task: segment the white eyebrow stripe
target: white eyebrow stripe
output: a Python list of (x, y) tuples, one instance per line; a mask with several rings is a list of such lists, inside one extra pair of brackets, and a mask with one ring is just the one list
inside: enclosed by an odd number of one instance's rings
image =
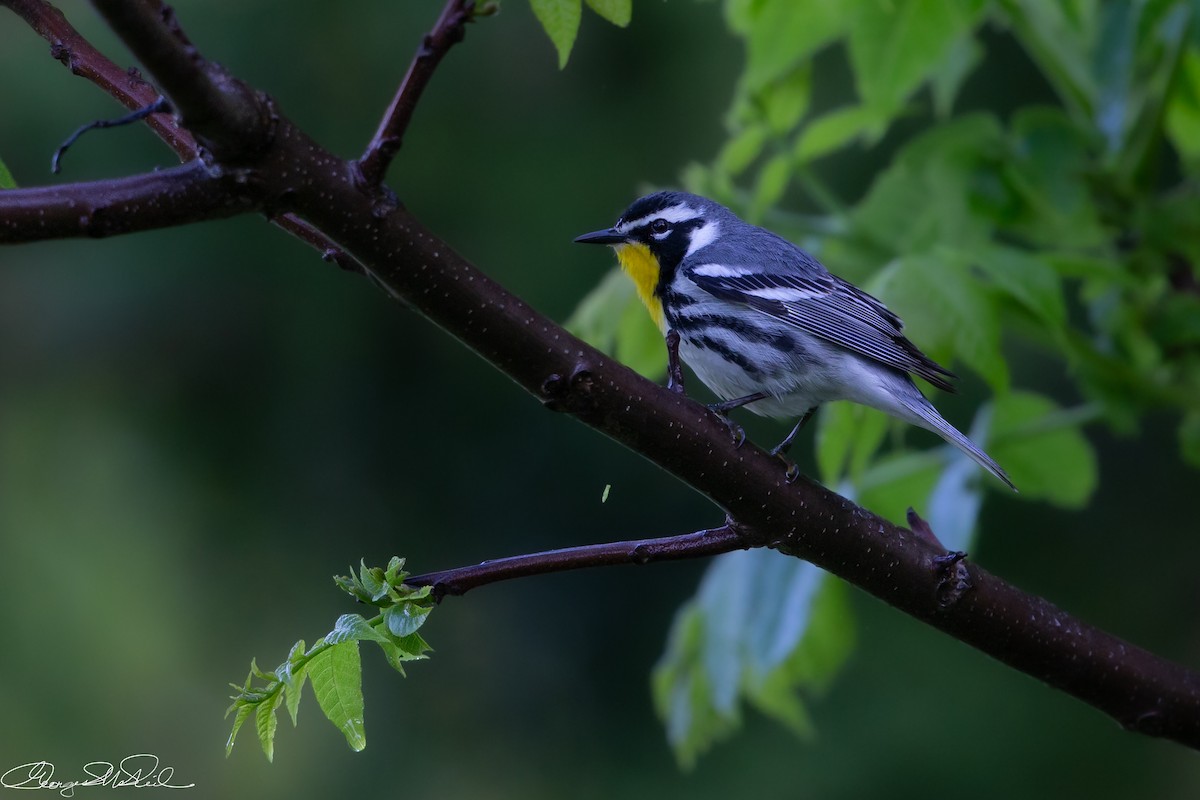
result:
[(716, 263), (709, 263), (696, 266), (692, 270), (695, 274), (706, 277), (723, 278), (734, 278), (743, 277), (752, 273), (751, 271)]
[(676, 205), (665, 208), (660, 211), (631, 220), (623, 221), (615, 228), (621, 232), (627, 232), (656, 219), (662, 219), (672, 223), (678, 223), (699, 217), (699, 212), (688, 205)]
[(719, 233), (719, 226), (717, 222), (710, 220), (698, 228), (691, 232), (691, 236), (688, 247), (685, 253), (685, 258), (690, 256), (697, 251), (715, 241)]

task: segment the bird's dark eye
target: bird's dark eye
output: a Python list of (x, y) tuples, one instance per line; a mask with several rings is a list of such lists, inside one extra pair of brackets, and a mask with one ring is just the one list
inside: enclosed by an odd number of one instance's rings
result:
[(651, 232), (657, 234), (665, 233), (671, 229), (670, 223), (664, 219), (659, 218), (651, 222), (650, 227)]

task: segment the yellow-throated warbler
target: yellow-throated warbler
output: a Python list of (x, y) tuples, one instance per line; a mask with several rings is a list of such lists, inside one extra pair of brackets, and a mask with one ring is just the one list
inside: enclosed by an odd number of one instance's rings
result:
[(658, 327), (667, 337), (671, 379), (678, 389), (680, 356), (723, 402), (710, 407), (723, 415), (740, 406), (765, 417), (801, 418), (773, 453), (782, 455), (815, 409), (827, 401), (851, 400), (939, 434), (1014, 490), (1009, 477), (992, 459), (944, 419), (911, 381), (910, 372), (943, 390), (954, 391), (947, 379), (955, 376), (924, 354), (902, 334), (902, 321), (875, 298), (831, 273), (811, 255), (771, 232), (743, 221), (721, 204), (684, 192), (659, 192), (636, 200), (611, 228), (582, 235), (575, 242), (611, 245)]

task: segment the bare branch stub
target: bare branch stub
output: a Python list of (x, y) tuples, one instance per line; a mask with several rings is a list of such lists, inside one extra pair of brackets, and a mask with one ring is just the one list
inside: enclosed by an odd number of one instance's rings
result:
[(465, 37), (465, 25), (473, 18), (475, 3), (471, 0), (448, 0), (432, 30), (425, 35), (398, 89), (381, 120), (378, 128), (357, 164), (362, 180), (367, 187), (381, 184), (391, 162), (400, 148), (403, 136), (410, 122), (418, 102), (437, 66), (448, 51)]

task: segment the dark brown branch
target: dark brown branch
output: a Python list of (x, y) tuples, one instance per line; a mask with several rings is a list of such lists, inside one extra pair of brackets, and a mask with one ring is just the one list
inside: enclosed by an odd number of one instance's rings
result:
[(446, 595), (459, 596), (474, 588), (506, 580), (577, 569), (618, 565), (640, 565), (657, 562), (705, 557), (761, 545), (763, 541), (737, 526), (728, 524), (721, 527), (682, 535), (572, 547), (487, 561), (474, 565), (409, 577), (405, 582), (413, 586), (432, 585), (434, 598), (439, 600)]
[(176, 23), (173, 10), (157, 0), (93, 0), (93, 4), (139, 60), (154, 77), (181, 117), (183, 126), (193, 133), (198, 141), (222, 161), (236, 163), (260, 153), (268, 141), (271, 120), (268, 106), (255, 93), (216, 64), (206, 60), (186, 38)]
[(394, 157), (401, 147), (403, 136), (410, 122), (417, 104), (435, 69), (450, 48), (465, 37), (465, 24), (471, 20), (475, 3), (470, 0), (448, 0), (433, 29), (425, 36), (388, 108), (385, 113), (375, 134), (357, 163), (364, 182), (370, 187), (381, 184)]
[[(149, 106), (159, 95), (158, 90), (142, 79), (136, 70), (123, 70), (93, 47), (66, 19), (61, 11), (43, 0), (0, 0), (0, 5), (8, 6), (44, 39), (50, 44), (51, 55), (62, 63), (74, 74), (90, 81), (131, 110)], [(180, 127), (171, 113), (158, 113), (150, 116), (147, 121), (151, 128), (184, 160), (190, 160), (198, 154), (198, 148), (191, 134)]]
[(56, 186), (14, 189), (0, 192), (0, 244), (22, 243), (48, 239), (76, 237), (102, 237), (232, 216), (253, 210), (259, 204), (252, 197), (253, 185), (240, 176), (222, 173), (197, 160), (165, 170), (132, 177)]

